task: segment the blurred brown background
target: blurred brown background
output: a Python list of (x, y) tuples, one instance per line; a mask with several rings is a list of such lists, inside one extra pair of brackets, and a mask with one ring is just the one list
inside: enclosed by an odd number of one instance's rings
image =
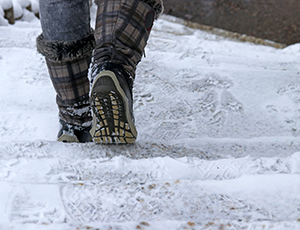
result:
[(179, 17), (185, 19), (202, 24), (257, 37), (270, 40), (288, 45), (300, 42), (300, 0), (163, 0), (165, 8), (164, 13)]

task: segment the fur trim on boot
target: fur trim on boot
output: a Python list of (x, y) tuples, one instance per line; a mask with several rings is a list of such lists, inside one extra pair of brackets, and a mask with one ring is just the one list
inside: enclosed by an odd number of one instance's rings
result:
[(44, 38), (43, 34), (39, 35), (36, 40), (37, 51), (47, 58), (49, 61), (58, 63), (61, 62), (70, 62), (78, 59), (82, 59), (88, 57), (90, 57), (95, 46), (95, 41), (93, 32), (85, 38), (78, 40), (69, 42), (61, 41), (49, 41)]

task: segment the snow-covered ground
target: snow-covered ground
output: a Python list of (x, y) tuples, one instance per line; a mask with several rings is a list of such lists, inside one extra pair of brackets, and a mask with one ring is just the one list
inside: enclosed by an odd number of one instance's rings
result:
[(0, 226), (0, 230), (15, 229), (61, 230), (86, 229), (146, 229), (300, 229), (300, 60), (299, 43), (281, 50), (273, 48), (235, 41), (186, 27), (163, 17), (156, 22), (146, 49), (146, 56), (138, 67), (134, 91), (134, 109), (139, 136), (135, 146), (105, 146), (93, 144), (67, 144), (56, 142), (58, 122), (55, 94), (48, 75), (44, 59), (35, 49), (35, 39), (41, 31), (39, 20), (27, 11), (23, 21), (17, 21), (15, 25), (0, 26)]

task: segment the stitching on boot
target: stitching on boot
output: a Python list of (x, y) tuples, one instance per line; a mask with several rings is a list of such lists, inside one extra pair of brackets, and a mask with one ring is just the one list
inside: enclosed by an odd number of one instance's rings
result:
[(43, 34), (39, 35), (36, 40), (37, 50), (40, 53), (48, 59), (53, 62), (63, 62), (72, 61), (78, 59), (85, 58), (92, 55), (92, 52), (95, 46), (95, 42), (94, 33), (92, 32), (91, 34), (84, 38), (79, 40), (69, 42), (61, 41), (49, 41), (44, 38)]

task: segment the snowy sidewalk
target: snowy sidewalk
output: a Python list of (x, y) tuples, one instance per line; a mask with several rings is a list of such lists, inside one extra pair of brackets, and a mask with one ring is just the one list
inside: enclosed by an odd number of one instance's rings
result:
[(43, 57), (36, 52), (35, 39), (41, 30), (38, 20), (28, 14), (25, 21), (19, 21), (13, 26), (0, 27), (0, 195), (0, 230), (15, 229), (63, 230), (84, 229), (237, 229), (300, 229), (300, 60), (299, 43), (281, 50), (273, 48), (230, 40), (201, 31), (188, 28), (164, 18), (157, 20), (146, 49), (146, 56), (139, 65), (134, 90), (134, 103), (136, 123), (139, 134), (137, 144), (130, 146), (105, 146), (92, 144), (64, 144), (55, 141), (58, 128), (57, 108), (55, 102), (55, 93), (51, 84)]

